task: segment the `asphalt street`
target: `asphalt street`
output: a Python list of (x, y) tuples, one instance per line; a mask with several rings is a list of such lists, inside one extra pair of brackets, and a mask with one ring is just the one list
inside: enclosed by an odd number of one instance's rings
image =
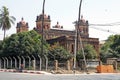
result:
[(0, 72), (0, 80), (120, 80), (120, 73), (116, 73), (106, 74), (39, 74), (25, 73), (20, 73), (6, 72)]

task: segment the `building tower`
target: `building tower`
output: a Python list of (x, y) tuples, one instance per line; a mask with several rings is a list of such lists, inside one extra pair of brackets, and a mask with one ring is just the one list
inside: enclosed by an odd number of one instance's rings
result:
[[(50, 16), (48, 15), (49, 16), (45, 15), (44, 16), (44, 23), (43, 30), (49, 30), (50, 28), (51, 23)], [(36, 29), (41, 31), (42, 29), (42, 21), (43, 15), (42, 14), (38, 16), (37, 15), (36, 22)]]
[[(88, 38), (89, 36), (89, 25), (88, 21), (86, 21), (83, 17), (82, 15), (81, 18), (78, 29), (79, 29), (79, 30), (81, 37)], [(78, 22), (74, 22), (77, 24), (75, 26), (77, 27), (78, 26), (77, 23)]]
[(29, 24), (25, 22), (23, 18), (20, 19), (22, 20), (18, 23), (17, 24), (16, 31), (17, 33), (20, 32), (28, 31), (28, 27), (29, 29), (28, 25)]

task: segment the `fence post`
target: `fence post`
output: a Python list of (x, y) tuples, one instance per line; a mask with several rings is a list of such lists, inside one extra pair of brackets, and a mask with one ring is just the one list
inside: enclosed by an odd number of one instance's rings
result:
[(41, 66), (42, 60), (40, 56), (38, 55), (40, 62), (39, 60), (40, 64), (40, 69), (41, 71)]
[(29, 63), (29, 68), (30, 70), (31, 63), (31, 59), (28, 55)]
[(5, 67), (8, 68), (8, 61), (7, 57), (5, 57), (7, 66)]
[(17, 61), (15, 57), (12, 58), (15, 60), (15, 67), (17, 70)]
[(1, 57), (0, 59), (0, 70), (1, 68)]
[(59, 61), (55, 60), (55, 64), (54, 67), (55, 65), (55, 70), (58, 70), (58, 62)]
[(4, 70), (6, 66), (5, 67), (6, 63), (5, 65), (5, 58), (3, 56), (2, 58), (4, 62), (4, 66), (3, 64)]
[(21, 56), (23, 60), (23, 68), (25, 68), (25, 58), (22, 56)]
[(46, 60), (46, 70), (47, 72), (48, 63), (48, 59), (46, 55), (44, 55), (44, 56)]
[(21, 58), (18, 56), (17, 56), (19, 60), (19, 70), (21, 67)]
[(10, 67), (12, 70), (12, 59), (13, 58), (9, 57), (10, 61)]
[(36, 69), (36, 59), (32, 54), (33, 59), (34, 57), (33, 63), (33, 67), (35, 71)]
[(70, 70), (70, 62), (71, 61), (67, 60), (67, 66), (66, 64), (67, 70)]

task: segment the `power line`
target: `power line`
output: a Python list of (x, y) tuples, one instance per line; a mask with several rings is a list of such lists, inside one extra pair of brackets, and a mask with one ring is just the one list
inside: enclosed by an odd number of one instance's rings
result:
[(99, 24), (89, 24), (89, 26), (116, 26), (120, 25), (120, 22), (113, 22), (115, 23), (111, 23)]
[(95, 29), (102, 31), (111, 33), (116, 34), (120, 34), (120, 33), (116, 32), (113, 31), (108, 29), (109, 30), (100, 28), (94, 27), (89, 27)]
[(102, 31), (111, 33), (116, 34), (120, 34), (120, 33), (112, 31), (113, 30), (99, 28), (97, 27), (93, 27), (96, 26), (119, 26), (120, 24), (120, 22), (115, 22), (113, 23), (100, 24), (89, 24), (90, 28), (96, 29)]

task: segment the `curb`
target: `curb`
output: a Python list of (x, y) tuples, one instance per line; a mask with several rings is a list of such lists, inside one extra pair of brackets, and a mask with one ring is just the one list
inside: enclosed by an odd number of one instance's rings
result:
[(21, 73), (25, 73), (38, 74), (50, 74), (52, 73), (47, 73), (43, 71), (36, 71), (28, 70), (24, 70), (21, 72), (17, 70), (13, 69), (0, 69), (1, 72), (16, 72)]
[(40, 71), (35, 71), (23, 70), (22, 73), (27, 73), (38, 74), (45, 74)]

